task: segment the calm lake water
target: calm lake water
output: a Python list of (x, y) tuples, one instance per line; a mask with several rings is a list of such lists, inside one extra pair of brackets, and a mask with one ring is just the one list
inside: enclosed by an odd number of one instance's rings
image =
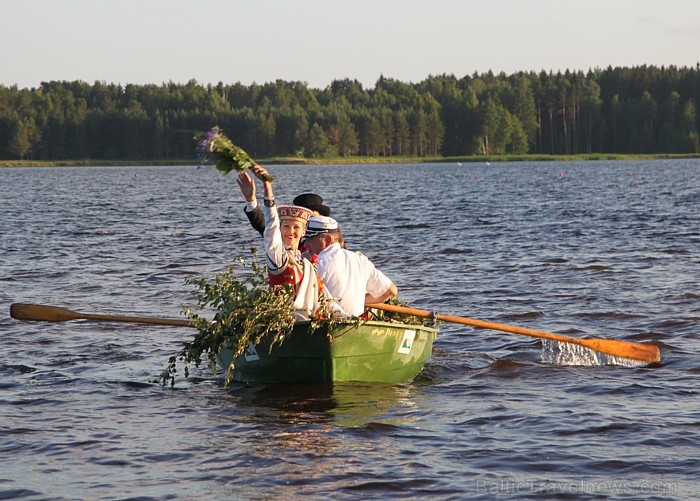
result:
[(181, 318), (182, 307), (195, 305), (186, 278), (212, 275), (262, 241), (248, 225), (234, 176), (224, 177), (212, 168), (174, 167), (52, 168), (0, 169), (0, 499), (152, 499), (401, 498), (696, 499), (700, 493), (700, 358), (700, 160), (661, 161), (345, 166), (271, 166), (280, 202), (308, 189), (322, 194), (343, 227), (348, 247), (366, 253), (398, 286), (401, 299), (414, 307), (580, 337), (600, 337), (658, 344), (663, 362), (649, 367), (557, 365), (543, 361), (538, 339), (444, 323), (425, 371), (411, 384), (396, 386), (360, 384), (294, 387), (224, 386), (204, 368), (170, 389), (155, 382), (168, 360), (193, 333), (185, 328), (76, 321), (61, 323), (18, 322), (9, 317), (10, 303), (25, 302), (67, 307), (81, 312)]

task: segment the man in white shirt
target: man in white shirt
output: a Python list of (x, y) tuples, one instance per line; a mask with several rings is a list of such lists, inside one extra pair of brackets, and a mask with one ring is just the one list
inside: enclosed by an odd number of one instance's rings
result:
[(309, 251), (317, 256), (317, 268), (323, 282), (331, 295), (344, 311), (353, 316), (360, 316), (365, 312), (365, 304), (381, 303), (398, 294), (395, 284), (372, 264), (367, 257), (359, 253), (349, 251), (341, 247), (339, 242), (342, 237), (339, 231), (338, 223), (332, 218), (324, 216), (313, 216), (308, 220), (304, 244)]

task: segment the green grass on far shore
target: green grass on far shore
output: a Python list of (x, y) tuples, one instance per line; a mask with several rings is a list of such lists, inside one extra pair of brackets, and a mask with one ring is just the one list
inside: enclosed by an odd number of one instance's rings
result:
[[(472, 156), (436, 157), (346, 157), (314, 158), (280, 157), (274, 157), (258, 160), (262, 165), (281, 164), (320, 165), (327, 164), (380, 164), (413, 163), (445, 163), (506, 162), (555, 161), (559, 162), (578, 161), (627, 160), (669, 159), (686, 158), (700, 158), (700, 154), (589, 154), (567, 155), (545, 155), (527, 154), (523, 155)], [(180, 165), (195, 165), (194, 160), (180, 159), (164, 159), (162, 160), (68, 160), (46, 161), (24, 160), (0, 160), (0, 167), (49, 167), (72, 166), (157, 166)]]

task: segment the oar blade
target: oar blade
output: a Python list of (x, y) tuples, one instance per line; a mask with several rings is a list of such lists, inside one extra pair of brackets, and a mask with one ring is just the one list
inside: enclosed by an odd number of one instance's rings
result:
[(192, 320), (116, 315), (93, 314), (76, 312), (65, 308), (43, 305), (16, 303), (11, 305), (10, 312), (12, 318), (20, 320), (58, 322), (74, 320), (85, 320), (109, 322), (135, 323), (157, 325), (164, 325), (184, 327), (196, 327), (198, 323)]
[(13, 303), (10, 308), (11, 317), (18, 320), (41, 321), (57, 322), (73, 320), (83, 318), (81, 315), (73, 311), (63, 308), (41, 305), (18, 303)]
[(613, 356), (650, 363), (655, 363), (660, 362), (660, 351), (657, 346), (650, 344), (635, 343), (612, 339), (606, 339), (595, 338), (591, 339), (579, 339), (579, 344), (588, 348)]

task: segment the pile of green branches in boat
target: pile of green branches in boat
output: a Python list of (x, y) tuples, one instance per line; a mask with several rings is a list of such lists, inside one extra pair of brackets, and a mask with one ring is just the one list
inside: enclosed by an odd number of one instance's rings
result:
[[(163, 385), (175, 384), (178, 361), (184, 364), (184, 376), (188, 378), (190, 365), (200, 366), (205, 355), (212, 373), (216, 374), (216, 356), (222, 348), (226, 347), (234, 352), (233, 360), (252, 344), (274, 346), (290, 336), (296, 319), (292, 309), (293, 291), (291, 286), (269, 288), (266, 267), (258, 263), (254, 249), (250, 260), (237, 258), (238, 266), (230, 266), (212, 278), (201, 277), (187, 280), (197, 287), (192, 293), (197, 299), (198, 310), (186, 309), (185, 314), (196, 323), (197, 333), (191, 341), (187, 342), (178, 354), (170, 358), (167, 367), (160, 376)], [(323, 316), (311, 318), (308, 331), (311, 335), (320, 329), (329, 330), (338, 320)], [(231, 380), (234, 367), (232, 361), (224, 375), (226, 386)], [(211, 320), (201, 314), (204, 310), (216, 312)]]
[[(373, 309), (368, 319), (395, 323), (399, 323), (413, 325), (420, 325), (430, 327), (437, 327), (440, 322), (436, 319), (421, 317), (404, 313)], [(397, 298), (392, 298), (386, 301), (387, 304), (410, 308), (408, 304), (403, 302)]]

